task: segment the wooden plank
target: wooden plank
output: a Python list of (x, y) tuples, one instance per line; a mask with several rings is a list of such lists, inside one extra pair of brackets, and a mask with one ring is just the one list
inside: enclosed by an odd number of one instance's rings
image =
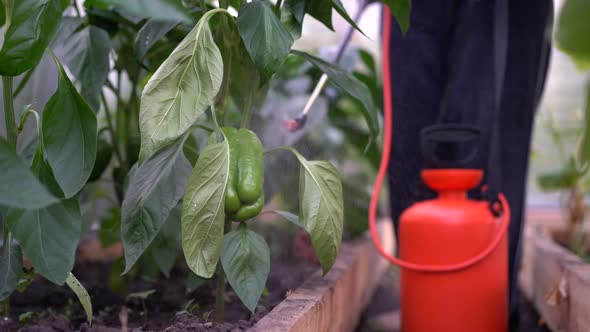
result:
[(573, 332), (585, 332), (590, 331), (590, 264), (581, 263), (573, 265), (567, 265), (567, 278), (570, 310), (569, 317), (568, 331)]
[(579, 258), (536, 231), (528, 235), (528, 240), (532, 242), (534, 246), (533, 251), (534, 260), (532, 273), (533, 299), (535, 306), (549, 327), (553, 331), (567, 331), (569, 316), (569, 300), (568, 293), (570, 292), (567, 281), (567, 267), (571, 264), (576, 264), (580, 262)]
[[(362, 313), (384, 273), (389, 266), (388, 262), (379, 255), (367, 236), (353, 244), (343, 244), (335, 264), (329, 273), (323, 277), (319, 271), (315, 274), (248, 331), (265, 332), (281, 331), (302, 332), (334, 331), (339, 332), (354, 331)], [(392, 225), (391, 221), (379, 223), (378, 227), (382, 242), (385, 248), (389, 249), (389, 253), (393, 253), (394, 243)]]
[(534, 281), (533, 277), (534, 273), (534, 259), (535, 255), (534, 251), (535, 247), (534, 240), (534, 230), (530, 227), (526, 227), (524, 231), (523, 242), (523, 249), (522, 260), (519, 275), (519, 287), (522, 293), (527, 299), (532, 302), (534, 295)]

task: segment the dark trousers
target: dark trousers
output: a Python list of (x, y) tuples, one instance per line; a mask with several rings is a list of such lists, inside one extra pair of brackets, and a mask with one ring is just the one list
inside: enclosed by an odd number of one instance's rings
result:
[(512, 312), (516, 304), (516, 286), (521, 254), (520, 246), (525, 204), (525, 192), (531, 135), (534, 116), (543, 88), (549, 56), (553, 9), (551, 0), (418, 0), (412, 2), (412, 8), (410, 28), (406, 36), (402, 36), (396, 21), (392, 19), (392, 31), (389, 41), (383, 46), (390, 48), (390, 72), (383, 74), (391, 76), (393, 111), (393, 141), (389, 178), (392, 215), (397, 226), (399, 215), (414, 202), (422, 197), (420, 175), (424, 163), (420, 151), (420, 129), (435, 123), (442, 103), (446, 103), (444, 123), (460, 123), (480, 127), (483, 137), (477, 166), (486, 170), (486, 183), (507, 196), (512, 212), (509, 239), (510, 300)]

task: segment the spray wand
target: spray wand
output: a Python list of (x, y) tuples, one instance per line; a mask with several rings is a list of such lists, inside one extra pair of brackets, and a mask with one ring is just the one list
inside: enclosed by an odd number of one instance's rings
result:
[[(315, 102), (318, 99), (328, 80), (328, 75), (324, 73), (320, 78), (314, 89), (303, 110), (295, 117), (284, 122), (283, 126), (292, 133), (301, 129), (305, 126), (307, 119), (307, 115)], [(337, 52), (333, 60), (335, 64), (339, 63), (343, 56), (346, 49), (350, 42), (355, 29), (352, 25), (349, 25), (345, 33), (344, 37), (341, 41), (338, 47)], [(367, 0), (360, 0), (358, 3), (358, 9), (353, 19), (356, 24), (365, 10), (370, 2)]]

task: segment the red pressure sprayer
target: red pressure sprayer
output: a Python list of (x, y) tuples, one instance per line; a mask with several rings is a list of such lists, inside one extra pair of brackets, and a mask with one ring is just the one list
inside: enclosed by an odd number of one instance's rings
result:
[[(375, 218), (379, 194), (386, 175), (389, 161), (391, 144), (392, 105), (390, 96), (385, 95), (384, 108), (384, 141), (383, 154), (369, 209), (369, 223), (372, 239), (377, 249), (387, 260), (401, 268), (401, 320), (403, 332), (506, 332), (508, 328), (508, 254), (506, 234), (510, 218), (510, 212), (505, 197), (500, 193), (497, 203), (490, 205), (489, 201), (468, 199), (467, 191), (477, 186), (483, 178), (483, 171), (475, 169), (445, 168), (427, 169), (422, 172), (422, 178), (425, 184), (439, 193), (437, 198), (414, 204), (401, 215), (399, 226), (399, 258), (391, 256), (381, 246), (375, 225)], [(389, 78), (389, 48), (385, 43), (383, 51), (384, 90), (386, 94), (392, 90)], [(387, 10), (384, 14), (384, 40), (389, 40), (391, 14)], [(444, 139), (447, 135), (438, 128), (433, 128), (430, 133), (426, 133), (426, 139)]]

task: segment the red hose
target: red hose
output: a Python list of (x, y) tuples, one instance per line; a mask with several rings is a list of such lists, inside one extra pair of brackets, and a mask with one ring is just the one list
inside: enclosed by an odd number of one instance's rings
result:
[(503, 208), (502, 224), (500, 230), (497, 235), (485, 250), (473, 257), (458, 263), (441, 265), (418, 264), (405, 261), (394, 257), (388, 254), (381, 244), (377, 233), (375, 220), (379, 197), (383, 183), (387, 174), (391, 151), (392, 132), (393, 110), (391, 91), (390, 66), (390, 53), (389, 44), (391, 32), (391, 15), (388, 7), (384, 5), (383, 18), (382, 64), (383, 72), (384, 112), (384, 135), (383, 152), (379, 170), (377, 176), (372, 195), (369, 210), (369, 224), (372, 240), (379, 253), (389, 261), (394, 264), (407, 269), (425, 272), (449, 272), (464, 269), (478, 262), (490, 254), (502, 240), (508, 228), (510, 217), (510, 211), (506, 200), (503, 194), (498, 195)]

